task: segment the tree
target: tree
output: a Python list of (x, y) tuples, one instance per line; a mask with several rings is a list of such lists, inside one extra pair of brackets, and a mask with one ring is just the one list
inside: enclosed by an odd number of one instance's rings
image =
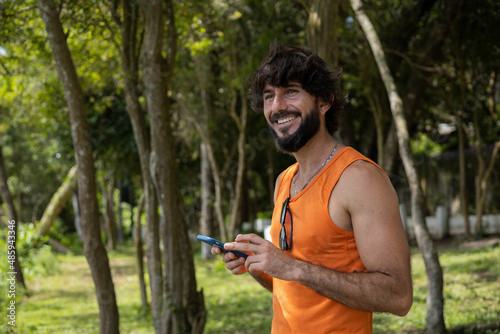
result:
[(99, 213), (96, 191), (95, 170), (94, 161), (92, 153), (92, 145), (89, 139), (89, 132), (88, 125), (83, 97), (79, 81), (66, 40), (66, 36), (63, 30), (59, 17), (59, 12), (53, 0), (38, 0), (38, 7), (46, 28), (48, 38), (56, 64), (56, 68), (63, 87), (66, 102), (68, 106), (68, 110), (75, 155), (78, 171), (78, 188), (81, 211), (81, 216), (84, 244), (84, 252), (90, 267), (96, 289), (96, 293), (100, 311), (100, 333), (119, 333), (119, 320), (114, 287), (107, 254), (100, 238)]
[[(140, 13), (138, 4), (123, 0), (121, 2), (123, 18), (119, 17), (118, 2), (114, 2), (113, 15), (115, 22), (121, 25), (121, 69), (124, 80), (124, 89), (126, 100), (126, 107), (132, 126), (140, 161), (146, 217), (146, 251), (148, 270), (150, 279), (151, 301), (151, 310), (156, 331), (160, 332), (161, 311), (163, 284), (163, 280), (161, 264), (160, 242), (158, 208), (158, 202), (150, 169), (150, 160), (151, 143), (144, 111), (139, 101), (140, 94), (139, 89), (139, 53), (140, 49), (139, 36), (139, 28)], [(135, 252), (141, 252), (137, 248)]]
[[(13, 230), (8, 231), (13, 231), (14, 235), (13, 243), (10, 243), (11, 239), (8, 239), (9, 251), (10, 255), (11, 245), (13, 246), (14, 254), (14, 267), (16, 282), (20, 283), (23, 287), (27, 287), (26, 286), (23, 273), (16, 249), (17, 236), (18, 226), (19, 222), (16, 209), (14, 205), (7, 181), (8, 179), (3, 156), (3, 148), (0, 142), (0, 193), (2, 200), (7, 206), (9, 223), (11, 227), (13, 223)], [(12, 236), (12, 234), (10, 233), (7, 235)]]
[(444, 317), (443, 276), (442, 271), (437, 252), (431, 238), (426, 225), (424, 213), (425, 212), (423, 195), (420, 185), (420, 181), (414, 163), (409, 143), (408, 127), (403, 110), (403, 102), (399, 95), (393, 78), (387, 63), (381, 43), (375, 30), (370, 20), (362, 8), (361, 0), (351, 0), (351, 5), (355, 13), (356, 17), (364, 32), (372, 51), (377, 64), (391, 104), (391, 110), (397, 130), (399, 149), (410, 186), (412, 196), (412, 216), (418, 244), (423, 256), (428, 278), (427, 315), (427, 331), (431, 333), (442, 333), (446, 332)]
[(55, 220), (61, 212), (64, 206), (73, 193), (76, 188), (77, 184), (77, 167), (75, 166), (70, 169), (66, 178), (63, 183), (52, 197), (49, 203), (44, 212), (37, 229), (37, 233), (39, 237), (35, 242), (33, 246), (36, 249), (39, 245), (43, 236), (47, 235)]
[[(167, 93), (174, 68), (177, 46), (177, 39), (173, 1), (142, 1), (145, 22), (144, 37), (144, 44), (141, 55), (141, 65), (144, 75), (143, 79), (150, 123), (151, 143), (151, 153), (150, 157), (153, 180), (158, 197), (158, 202), (161, 209), (160, 220), (160, 233), (164, 246), (163, 264), (164, 268), (164, 286), (161, 315), (161, 326), (155, 330), (160, 333), (202, 333), (206, 319), (206, 312), (204, 306), (203, 293), (197, 291), (192, 251), (185, 223), (180, 211), (181, 205), (177, 180), (177, 171), (170, 115), (170, 105)], [(165, 48), (167, 56), (163, 57), (164, 43), (164, 36), (167, 41)], [(165, 21), (168, 22), (167, 36), (165, 36)]]
[(148, 304), (147, 297), (146, 286), (144, 276), (144, 265), (143, 258), (144, 254), (143, 249), (142, 232), (142, 228), (141, 219), (144, 207), (145, 197), (143, 193), (139, 199), (139, 203), (137, 207), (137, 212), (134, 220), (134, 241), (136, 252), (136, 261), (138, 269), (141, 297), (142, 307), (146, 308)]

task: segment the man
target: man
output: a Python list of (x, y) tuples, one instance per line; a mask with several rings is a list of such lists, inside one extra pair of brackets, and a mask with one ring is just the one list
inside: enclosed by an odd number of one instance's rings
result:
[[(275, 205), (271, 229), (272, 243), (253, 234), (238, 235), (234, 242), (225, 244), (225, 249), (242, 251), (251, 254), (246, 260), (229, 252), (223, 253), (223, 260), (234, 275), (249, 272), (261, 285), (273, 292), (273, 315), (272, 333), (372, 333), (372, 312), (387, 312), (402, 316), (406, 315), (412, 304), (412, 287), (409, 249), (400, 216), (397, 197), (388, 177), (376, 164), (353, 149), (343, 145), (332, 137), (338, 128), (339, 114), (346, 101), (341, 95), (340, 82), (341, 71), (331, 72), (321, 58), (308, 50), (282, 45), (275, 41), (268, 54), (256, 71), (252, 87), (252, 106), (256, 112), (263, 112), (277, 147), (281, 151), (293, 153), (297, 161), (277, 178), (275, 192)], [(220, 254), (222, 250), (213, 246), (212, 254)]]

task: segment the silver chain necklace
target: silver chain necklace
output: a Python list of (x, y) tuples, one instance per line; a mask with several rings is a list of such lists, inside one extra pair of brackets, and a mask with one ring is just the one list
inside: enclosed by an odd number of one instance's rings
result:
[[(302, 191), (323, 168), (331, 159), (333, 156), (336, 150), (338, 143), (338, 141), (337, 140), (335, 146), (330, 155), (327, 159), (320, 167), (316, 172), (306, 183), (302, 188), (300, 191)], [(294, 190), (297, 195), (299, 192), (297, 189), (296, 185), (296, 181), (299, 175), (300, 171), (300, 165), (299, 167), (299, 171), (298, 171), (294, 181), (293, 182)]]

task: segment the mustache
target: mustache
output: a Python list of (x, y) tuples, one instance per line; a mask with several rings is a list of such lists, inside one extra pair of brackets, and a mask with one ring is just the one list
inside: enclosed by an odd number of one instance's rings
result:
[(278, 119), (286, 117), (292, 115), (296, 116), (300, 116), (301, 115), (299, 112), (295, 111), (288, 110), (284, 110), (284, 111), (277, 113), (271, 115), (270, 119), (271, 123), (273, 123), (277, 121)]

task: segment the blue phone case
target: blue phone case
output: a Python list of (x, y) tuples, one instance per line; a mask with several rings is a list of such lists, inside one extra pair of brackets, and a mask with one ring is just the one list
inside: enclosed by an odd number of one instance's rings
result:
[(217, 246), (218, 247), (225, 251), (228, 251), (233, 253), (238, 256), (242, 257), (246, 259), (248, 256), (248, 254), (238, 251), (226, 250), (224, 247), (224, 243), (223, 243), (220, 241), (213, 238), (202, 235), (197, 235), (197, 239), (208, 244)]

